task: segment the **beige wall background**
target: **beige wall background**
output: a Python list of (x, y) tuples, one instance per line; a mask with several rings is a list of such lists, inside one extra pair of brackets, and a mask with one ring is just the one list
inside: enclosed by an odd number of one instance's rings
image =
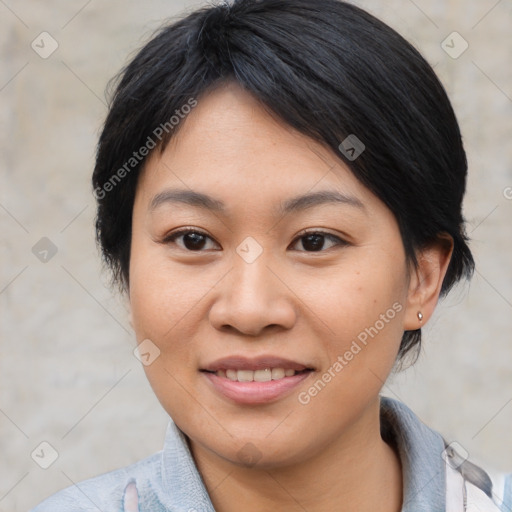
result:
[[(135, 343), (123, 305), (108, 289), (106, 274), (102, 274), (93, 236), (94, 203), (89, 184), (97, 136), (106, 111), (104, 92), (107, 81), (163, 20), (201, 5), (183, 0), (40, 1), (30, 0), (0, 0), (0, 157), (1, 165), (0, 204), (1, 246), (0, 293), (0, 512), (25, 511), (55, 491), (81, 480), (134, 462), (161, 449), (168, 417), (152, 393), (141, 366), (132, 353)], [(407, 403), (425, 422), (465, 448), (472, 458), (498, 470), (512, 470), (512, 257), (512, 143), (512, 2), (508, 0), (395, 0), (384, 2), (361, 0), (356, 2), (390, 24), (420, 49), (442, 79), (458, 114), (471, 167), (465, 211), (478, 269), (470, 285), (458, 288), (441, 305), (425, 329), (423, 356), (414, 367), (389, 380), (383, 392)], [(450, 36), (443, 50), (442, 43), (454, 30), (461, 36)]]

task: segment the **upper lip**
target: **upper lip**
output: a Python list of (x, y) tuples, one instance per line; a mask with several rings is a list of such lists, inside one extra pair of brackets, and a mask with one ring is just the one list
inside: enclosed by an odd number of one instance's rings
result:
[(241, 370), (255, 370), (269, 368), (275, 368), (292, 369), (296, 371), (300, 371), (312, 368), (306, 364), (304, 364), (288, 359), (270, 355), (251, 358), (243, 356), (232, 356), (218, 359), (200, 369), (213, 372), (220, 370), (232, 369)]

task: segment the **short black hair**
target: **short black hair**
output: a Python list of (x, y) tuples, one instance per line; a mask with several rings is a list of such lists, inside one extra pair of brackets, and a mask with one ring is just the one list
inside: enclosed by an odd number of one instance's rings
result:
[[(292, 127), (335, 151), (359, 181), (384, 202), (396, 216), (408, 260), (416, 264), (415, 252), (446, 233), (454, 239), (454, 250), (442, 287), (442, 296), (462, 277), (470, 277), (475, 267), (465, 232), (461, 206), (466, 187), (467, 161), (457, 120), (445, 90), (431, 67), (415, 48), (390, 27), (360, 8), (339, 0), (235, 0), (229, 3), (205, 7), (160, 28), (116, 77), (107, 117), (99, 140), (92, 182), (97, 203), (96, 234), (104, 260), (121, 290), (128, 291), (132, 214), (137, 180), (149, 152), (163, 149), (180, 127), (179, 118), (206, 92), (229, 82), (235, 82), (258, 99), (263, 107)], [(420, 329), (403, 333), (398, 360), (421, 342)], [(356, 160), (340, 146), (352, 134), (366, 147)]]

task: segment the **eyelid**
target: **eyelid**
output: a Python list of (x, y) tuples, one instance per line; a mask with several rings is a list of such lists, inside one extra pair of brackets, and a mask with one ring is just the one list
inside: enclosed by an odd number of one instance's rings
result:
[(309, 234), (319, 234), (327, 236), (327, 235), (330, 236), (342, 239), (337, 235), (335, 234), (325, 230), (322, 228), (306, 228), (298, 233), (296, 237), (297, 238), (299, 238)]
[[(299, 239), (310, 234), (317, 234), (336, 241), (336, 246), (345, 246), (350, 245), (350, 242), (340, 236), (324, 230), (320, 228), (308, 228), (296, 234), (298, 235), (293, 240), (291, 245), (295, 245)], [(316, 254), (320, 254), (329, 250), (328, 248), (327, 250), (317, 251), (298, 251), (301, 252)]]
[(163, 236), (162, 243), (168, 242), (174, 238), (177, 238), (178, 236), (192, 232), (206, 236), (210, 237), (211, 238), (209, 234), (199, 229), (191, 226), (189, 227), (185, 227), (179, 228)]
[[(208, 233), (198, 228), (190, 226), (188, 227), (183, 227), (176, 230), (170, 233), (166, 234), (160, 242), (160, 243), (165, 244), (172, 242), (177, 238), (181, 236), (186, 234), (193, 233), (201, 235), (209, 239), (215, 243), (215, 244), (219, 245)], [(205, 252), (203, 251), (187, 251), (190, 252)]]

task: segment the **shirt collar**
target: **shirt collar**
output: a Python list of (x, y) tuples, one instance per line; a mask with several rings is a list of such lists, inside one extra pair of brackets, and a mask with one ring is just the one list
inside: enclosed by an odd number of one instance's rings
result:
[(188, 512), (192, 510), (199, 510), (203, 512), (215, 512), (214, 508), (190, 451), (185, 434), (171, 420), (167, 428), (164, 448), (162, 452), (162, 484), (169, 509), (178, 512)]
[(381, 397), (381, 429), (384, 438), (391, 438), (397, 448), (401, 462), (403, 477), (403, 499), (402, 512), (437, 512), (445, 509), (445, 478), (445, 466), (442, 456), (445, 446), (442, 436), (426, 426), (407, 406), (400, 402), (387, 397)]
[[(401, 461), (404, 487), (402, 512), (437, 512), (445, 509), (445, 468), (442, 455), (445, 446), (442, 437), (422, 423), (410, 409), (402, 403), (387, 397), (381, 397), (381, 428), (383, 436), (395, 444)], [(207, 491), (190, 452), (185, 434), (171, 420), (167, 428), (164, 448), (162, 452), (162, 483), (165, 495), (169, 501), (168, 506), (177, 511), (200, 510), (204, 512), (215, 512)]]

